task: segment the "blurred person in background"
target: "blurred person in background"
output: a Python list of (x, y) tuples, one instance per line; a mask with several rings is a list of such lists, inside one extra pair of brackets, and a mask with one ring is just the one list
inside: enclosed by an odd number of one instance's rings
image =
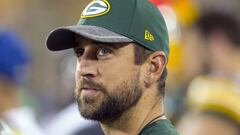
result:
[(239, 135), (240, 133), (240, 87), (239, 83), (237, 83), (227, 78), (214, 76), (201, 76), (194, 79), (190, 84), (186, 98), (189, 106), (189, 110), (185, 113), (178, 123), (177, 126), (178, 131), (183, 135), (203, 135), (201, 134), (208, 135)]
[[(224, 12), (216, 10), (203, 13), (193, 26), (191, 30), (192, 34), (195, 34), (196, 42), (190, 42), (201, 48), (197, 54), (201, 54), (202, 63), (206, 70), (205, 75), (196, 78), (190, 83), (187, 94), (187, 101), (189, 104), (189, 109), (182, 117), (178, 124), (178, 129), (180, 134), (189, 135), (198, 135), (202, 134), (209, 135), (215, 134), (222, 135), (236, 135), (240, 134), (239, 128), (240, 122), (240, 110), (239, 106), (240, 92), (240, 65), (239, 61), (240, 55), (240, 24), (238, 18)], [(195, 58), (195, 55), (191, 56)]]
[(0, 29), (0, 118), (7, 124), (19, 135), (42, 135), (41, 131), (37, 124), (33, 110), (29, 107), (22, 105), (19, 98), (19, 93), (20, 89), (26, 78), (27, 70), (29, 66), (31, 60), (30, 55), (24, 43), (17, 33), (11, 30), (7, 29)]

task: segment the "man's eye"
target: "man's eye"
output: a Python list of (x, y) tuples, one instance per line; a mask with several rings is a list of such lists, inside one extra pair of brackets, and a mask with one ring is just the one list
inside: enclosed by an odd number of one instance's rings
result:
[(79, 57), (83, 55), (84, 51), (84, 49), (82, 48), (76, 48), (75, 51), (76, 56)]
[(102, 56), (106, 56), (112, 53), (112, 50), (108, 48), (100, 48), (97, 53), (98, 54), (96, 55), (101, 57)]

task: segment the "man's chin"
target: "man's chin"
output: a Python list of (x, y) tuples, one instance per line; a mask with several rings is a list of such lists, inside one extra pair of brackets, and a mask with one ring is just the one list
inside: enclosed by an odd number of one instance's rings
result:
[(103, 119), (100, 117), (98, 116), (100, 116), (98, 110), (95, 109), (97, 108), (93, 108), (91, 107), (89, 108), (80, 108), (80, 113), (82, 117), (89, 120), (100, 121)]
[(91, 98), (87, 98), (87, 100), (85, 99), (84, 101), (83, 99), (79, 102), (78, 103), (80, 113), (83, 117), (87, 119), (96, 120), (96, 118), (95, 118), (98, 113), (100, 104), (100, 101), (97, 101)]
[(93, 117), (94, 111), (90, 110), (86, 110), (80, 109), (80, 112), (81, 116), (85, 118), (85, 119), (94, 120), (94, 115)]

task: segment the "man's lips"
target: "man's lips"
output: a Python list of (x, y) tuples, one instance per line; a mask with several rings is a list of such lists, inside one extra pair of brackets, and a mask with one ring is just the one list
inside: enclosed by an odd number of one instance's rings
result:
[(82, 94), (88, 94), (86, 95), (92, 94), (90, 95), (96, 94), (100, 91), (99, 90), (95, 88), (86, 87), (82, 87), (80, 90)]
[(98, 91), (98, 89), (97, 88), (89, 87), (82, 87), (81, 86), (80, 91), (85, 90), (91, 90)]

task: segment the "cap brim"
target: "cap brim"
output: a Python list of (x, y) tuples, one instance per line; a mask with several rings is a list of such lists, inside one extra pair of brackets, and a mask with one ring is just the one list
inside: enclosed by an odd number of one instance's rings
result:
[(108, 30), (107, 29), (95, 26), (83, 25), (77, 25), (73, 26), (69, 26), (57, 28), (50, 32), (46, 40), (46, 44), (48, 49), (53, 51), (57, 51), (67, 49), (72, 48), (75, 42), (75, 34), (77, 34), (81, 36), (95, 41), (107, 43), (116, 43), (133, 42), (133, 40), (128, 38), (124, 36)]

